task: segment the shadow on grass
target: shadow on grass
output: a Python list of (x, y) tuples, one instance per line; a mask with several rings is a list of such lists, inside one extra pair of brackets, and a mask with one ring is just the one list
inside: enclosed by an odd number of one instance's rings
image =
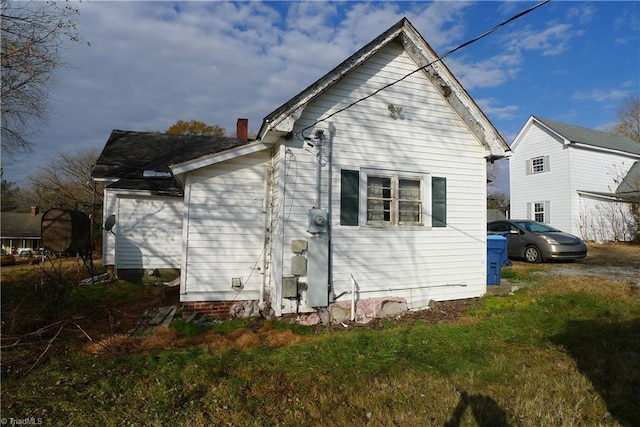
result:
[(591, 382), (596, 390), (606, 403), (609, 413), (621, 424), (625, 426), (640, 426), (640, 350), (640, 318), (628, 322), (609, 323), (605, 321), (570, 321), (567, 325), (563, 334), (552, 337), (552, 341), (566, 349), (576, 361), (579, 369)]
[(470, 408), (475, 421), (479, 427), (509, 427), (506, 414), (492, 398), (484, 395), (478, 394), (469, 395), (465, 390), (460, 394), (460, 399), (449, 420), (445, 423), (444, 427), (459, 427), (467, 408)]

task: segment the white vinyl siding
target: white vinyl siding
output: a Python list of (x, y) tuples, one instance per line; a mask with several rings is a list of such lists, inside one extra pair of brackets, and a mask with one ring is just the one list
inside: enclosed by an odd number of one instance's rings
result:
[[(114, 231), (108, 231), (103, 229), (102, 254), (103, 265), (107, 266), (108, 265), (112, 266), (115, 265), (115, 256), (116, 236)], [(117, 212), (117, 205), (118, 203), (117, 194), (112, 190), (105, 188), (103, 202), (103, 219), (107, 218), (111, 215), (115, 215)]]
[[(262, 279), (262, 258), (264, 254), (265, 206), (265, 184), (269, 167), (269, 157), (265, 151), (235, 159), (190, 173), (187, 178), (188, 190), (185, 195), (186, 207), (184, 231), (186, 245), (183, 256), (182, 301), (223, 300), (257, 300)], [(240, 278), (243, 290), (236, 290), (231, 287), (233, 278)]]
[[(410, 308), (425, 308), (428, 301), (475, 297), (484, 294), (486, 287), (486, 162), (481, 145), (423, 73), (417, 73), (330, 119), (331, 129), (327, 121), (313, 126), (316, 121), (416, 69), (416, 65), (397, 45), (389, 45), (309, 104), (296, 124), (294, 134), (309, 126), (304, 135), (313, 135), (315, 129), (323, 129), (328, 138), (335, 129), (331, 152), (333, 169), (328, 171), (327, 162), (323, 160), (321, 206), (330, 210), (333, 291), (336, 296), (351, 288), (350, 274), (357, 281), (361, 299), (384, 296), (405, 297)], [(393, 171), (390, 175), (401, 175), (400, 171), (418, 171), (423, 177), (423, 224), (431, 224), (431, 186), (424, 176), (446, 177), (447, 201), (447, 227), (412, 226), (368, 227), (362, 222), (357, 226), (340, 224), (341, 170), (363, 170), (367, 169)], [(279, 177), (286, 177), (286, 199), (283, 203), (285, 227), (283, 238), (283, 275), (290, 275), (291, 241), (311, 237), (306, 231), (308, 209), (315, 205), (317, 161), (314, 149), (303, 147), (295, 140), (286, 144), (293, 156)], [(403, 107), (401, 119), (390, 117), (388, 103)], [(295, 311), (295, 304), (283, 299), (284, 312)], [(329, 175), (333, 187), (329, 204)], [(366, 201), (366, 193), (360, 195), (360, 205)]]
[(114, 228), (116, 235), (115, 241), (116, 269), (180, 268), (183, 206), (183, 198), (175, 197), (167, 197), (119, 196), (117, 203), (116, 224)]

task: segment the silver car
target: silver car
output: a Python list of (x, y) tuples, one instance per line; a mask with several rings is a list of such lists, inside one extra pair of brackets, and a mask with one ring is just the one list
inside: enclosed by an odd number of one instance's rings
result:
[(556, 229), (546, 224), (529, 220), (497, 220), (488, 223), (487, 228), (489, 233), (506, 235), (507, 239), (507, 253), (509, 258), (523, 258), (528, 262), (536, 263), (546, 260), (574, 260), (586, 257), (587, 253), (587, 246), (580, 238)]

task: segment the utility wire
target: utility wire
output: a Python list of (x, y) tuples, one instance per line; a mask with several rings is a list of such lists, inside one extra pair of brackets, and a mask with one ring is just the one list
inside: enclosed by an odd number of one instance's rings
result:
[(429, 63), (420, 67), (413, 71), (394, 81), (383, 86), (372, 93), (364, 97), (357, 100), (319, 120), (301, 130), (299, 134), (304, 138), (304, 132), (320, 123), (325, 121), (338, 114), (347, 110), (361, 102), (366, 100), (386, 89), (406, 79), (414, 74), (427, 68), (435, 63), (440, 62), (444, 59), (457, 51), (478, 41), (486, 37), (509, 23), (522, 17), (549, 2), (551, 0), (544, 0), (532, 7), (515, 15), (499, 24), (482, 34), (472, 39), (465, 42)]

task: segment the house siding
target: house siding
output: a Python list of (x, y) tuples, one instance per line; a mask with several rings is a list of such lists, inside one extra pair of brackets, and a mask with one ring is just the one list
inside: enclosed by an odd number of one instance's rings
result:
[[(116, 240), (115, 231), (117, 228), (117, 223), (113, 232), (107, 230), (103, 230), (102, 251), (102, 258), (104, 266), (111, 266), (115, 265), (115, 250)], [(117, 207), (118, 203), (117, 194), (113, 191), (106, 189), (104, 190), (103, 207), (103, 219), (105, 220), (111, 215), (117, 215)]]
[(574, 177), (571, 182), (571, 198), (572, 224), (571, 233), (578, 235), (585, 239), (595, 241), (628, 240), (632, 238), (632, 233), (628, 229), (627, 225), (631, 220), (630, 204), (599, 200), (579, 194), (578, 191), (584, 191), (613, 193), (622, 179), (627, 173), (638, 157), (621, 153), (604, 152), (581, 146), (572, 148), (570, 154), (572, 173)]
[[(198, 301), (259, 300), (262, 280), (262, 262), (264, 254), (265, 206), (265, 184), (269, 170), (270, 161), (267, 151), (248, 155), (189, 173), (187, 177), (188, 190), (185, 194), (185, 218), (183, 232), (185, 246), (183, 250), (181, 288), (181, 302)], [(240, 278), (243, 289), (232, 289), (232, 278)]]
[[(486, 163), (481, 145), (423, 73), (417, 73), (332, 118), (330, 122), (335, 129), (331, 153), (333, 169), (329, 170), (326, 149), (323, 162), (321, 204), (330, 210), (333, 294), (338, 295), (351, 289), (350, 274), (358, 282), (359, 299), (383, 296), (405, 297), (410, 308), (425, 308), (430, 300), (443, 300), (474, 297), (484, 294), (486, 289)], [(447, 227), (432, 229), (430, 217), (430, 186), (425, 184), (424, 214), (425, 226), (395, 226), (380, 228), (340, 225), (340, 173), (341, 169), (360, 170), (368, 168), (422, 175), (428, 185), (430, 177), (443, 177), (447, 179)], [(296, 124), (294, 135), (316, 121), (415, 70), (417, 66), (398, 45), (390, 44), (309, 104)], [(291, 274), (291, 240), (311, 238), (307, 230), (309, 209), (316, 206), (316, 152), (295, 139), (284, 142), (292, 157), (283, 176), (287, 176), (287, 201), (282, 204), (286, 223), (283, 235), (282, 275)], [(313, 135), (315, 129), (323, 129), (328, 138), (330, 131), (327, 121), (305, 131), (305, 136)], [(390, 117), (389, 104), (402, 107), (401, 116), (395, 119)], [(283, 313), (296, 309), (294, 301), (282, 300)], [(329, 205), (329, 178), (332, 186), (331, 201)]]
[(119, 196), (117, 200), (117, 210), (116, 219), (117, 223), (115, 244), (116, 266), (118, 270), (130, 269), (167, 268), (180, 268), (181, 255), (182, 217), (183, 203), (182, 198), (174, 198)]

